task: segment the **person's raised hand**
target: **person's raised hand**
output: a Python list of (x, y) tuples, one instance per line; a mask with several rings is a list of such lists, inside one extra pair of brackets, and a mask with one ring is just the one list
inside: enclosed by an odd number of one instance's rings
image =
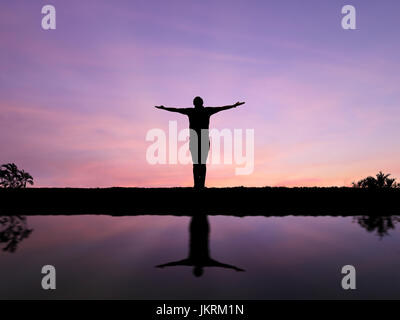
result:
[(155, 106), (155, 108), (160, 109), (164, 109), (165, 108), (162, 104), (161, 106)]
[(245, 104), (245, 102), (237, 102), (234, 104), (234, 108), (235, 107)]

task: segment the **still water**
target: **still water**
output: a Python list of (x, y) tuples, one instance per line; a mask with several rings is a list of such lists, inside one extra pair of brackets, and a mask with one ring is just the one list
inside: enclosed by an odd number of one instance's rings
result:
[[(299, 217), (295, 216), (279, 217), (251, 217), (207, 216), (186, 217), (164, 216), (143, 216), (121, 217), (85, 215), (81, 216), (54, 216), (0, 217), (0, 295), (0, 299), (18, 298), (64, 299), (253, 299), (400, 298), (400, 234), (395, 224), (400, 220), (397, 216), (380, 218), (366, 217)], [(47, 292), (41, 288), (41, 267), (48, 264), (55, 266), (57, 278), (57, 290)], [(341, 268), (348, 264), (353, 265), (357, 272), (357, 290), (343, 290), (341, 286)], [(195, 268), (195, 264), (204, 266)]]

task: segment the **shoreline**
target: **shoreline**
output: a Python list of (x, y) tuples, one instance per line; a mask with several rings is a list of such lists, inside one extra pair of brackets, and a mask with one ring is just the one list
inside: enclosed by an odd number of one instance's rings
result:
[(0, 215), (58, 215), (105, 214), (114, 216), (145, 215), (164, 215), (191, 216), (196, 214), (246, 216), (253, 216), (316, 215), (320, 216), (329, 215), (343, 216), (362, 215), (376, 215), (383, 216), (400, 214), (400, 189), (361, 189), (345, 187), (319, 188), (304, 187), (300, 188), (270, 187), (249, 188), (245, 187), (223, 188), (207, 188), (203, 190), (195, 190), (191, 188), (116, 188), (37, 188), (15, 189), (0, 189)]

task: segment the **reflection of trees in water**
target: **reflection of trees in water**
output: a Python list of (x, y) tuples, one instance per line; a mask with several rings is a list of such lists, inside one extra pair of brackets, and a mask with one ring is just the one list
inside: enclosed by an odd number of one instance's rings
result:
[(11, 253), (15, 252), (17, 248), (19, 243), (23, 240), (29, 237), (33, 229), (28, 229), (26, 220), (26, 216), (0, 216), (0, 244), (4, 243), (5, 247), (1, 249), (7, 252), (11, 252)]
[(396, 223), (400, 221), (400, 216), (358, 216), (360, 217), (355, 217), (355, 219), (361, 227), (365, 228), (369, 232), (376, 232), (377, 235), (382, 238), (387, 235), (388, 235), (390, 230), (394, 230)]

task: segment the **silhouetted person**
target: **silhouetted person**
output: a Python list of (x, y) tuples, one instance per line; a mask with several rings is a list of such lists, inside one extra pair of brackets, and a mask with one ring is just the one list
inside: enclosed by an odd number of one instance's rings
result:
[(190, 140), (189, 145), (193, 163), (193, 168), (194, 188), (204, 188), (206, 175), (206, 163), (210, 146), (209, 135), (208, 133), (209, 127), (210, 116), (221, 111), (231, 109), (244, 104), (246, 102), (238, 102), (233, 105), (231, 105), (220, 107), (203, 107), (203, 100), (200, 96), (193, 99), (194, 108), (169, 108), (162, 106), (156, 106), (156, 108), (172, 112), (180, 113), (189, 116)]
[(244, 271), (244, 270), (232, 265), (222, 263), (215, 260), (210, 257), (209, 252), (209, 225), (207, 215), (194, 215), (191, 220), (190, 227), (190, 244), (189, 255), (187, 259), (172, 262), (156, 266), (156, 267), (161, 268), (172, 266), (194, 266), (193, 272), (196, 277), (202, 276), (204, 267), (220, 267), (224, 268), (233, 269), (237, 271)]

